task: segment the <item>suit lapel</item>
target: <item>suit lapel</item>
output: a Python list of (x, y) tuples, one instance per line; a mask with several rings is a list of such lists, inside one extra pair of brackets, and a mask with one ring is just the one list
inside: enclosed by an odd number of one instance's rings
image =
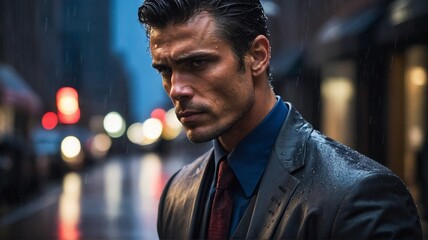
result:
[(204, 218), (206, 204), (208, 196), (207, 192), (209, 191), (211, 181), (207, 180), (213, 172), (213, 169), (210, 168), (211, 165), (209, 163), (213, 155), (213, 151), (209, 152), (211, 153), (205, 155), (206, 160), (204, 160), (200, 166), (196, 170), (193, 176), (194, 180), (190, 181), (194, 187), (188, 186), (192, 189), (195, 189), (192, 194), (194, 196), (190, 199), (194, 199), (194, 203), (193, 207), (190, 207), (191, 215), (190, 219), (191, 219), (189, 227), (189, 238), (197, 238), (201, 236), (204, 236), (204, 232), (207, 225), (207, 219)]
[(245, 239), (249, 228), (250, 222), (252, 218), (252, 215), (255, 204), (256, 198), (256, 196), (253, 196), (249, 205), (238, 225), (231, 239)]
[(246, 238), (253, 239), (267, 239), (271, 238), (284, 212), (300, 181), (290, 173), (304, 166), (305, 153), (306, 143), (313, 129), (311, 125), (303, 119), (299, 113), (288, 103), (289, 113), (282, 127), (278, 136), (267, 167), (261, 181), (248, 231)]
[(209, 174), (207, 173), (211, 170), (208, 164), (212, 156), (212, 150), (211, 150), (190, 164), (185, 166), (174, 176), (168, 189), (168, 193), (165, 197), (162, 210), (161, 231), (166, 234), (162, 238), (169, 238), (188, 239), (197, 238), (201, 229), (200, 227), (203, 223), (202, 218), (206, 200), (205, 199), (208, 184), (206, 179)]
[(273, 231), (276, 227), (280, 218), (295, 190), (299, 183), (299, 181), (291, 175), (285, 172), (278, 159), (271, 159), (270, 163), (267, 168), (265, 174), (266, 177), (263, 177), (256, 200), (251, 221), (246, 238), (251, 239), (266, 239), (271, 238)]

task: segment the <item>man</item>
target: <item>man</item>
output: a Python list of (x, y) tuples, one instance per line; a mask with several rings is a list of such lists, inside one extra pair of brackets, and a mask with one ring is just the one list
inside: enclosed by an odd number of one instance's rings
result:
[(158, 218), (158, 234), (161, 239), (230, 238), (266, 239), (270, 238), (303, 239), (310, 238), (355, 239), (380, 238), (422, 238), (420, 221), (412, 198), (403, 183), (390, 170), (360, 154), (324, 136), (312, 128), (291, 105), (275, 95), (270, 85), (269, 62), (271, 56), (269, 37), (263, 8), (258, 0), (146, 0), (139, 10), (139, 21), (145, 25), (149, 39), (154, 68), (161, 74), (163, 86), (175, 106), (177, 116), (183, 125), (190, 141), (197, 143), (213, 140), (214, 148), (177, 172), (167, 183), (160, 202)]

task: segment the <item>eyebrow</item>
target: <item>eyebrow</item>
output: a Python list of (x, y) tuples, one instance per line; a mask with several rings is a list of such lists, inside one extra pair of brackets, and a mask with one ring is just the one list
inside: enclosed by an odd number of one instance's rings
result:
[[(180, 56), (173, 60), (174, 63), (179, 64), (183, 63), (188, 62), (195, 59), (206, 58), (208, 59), (216, 57), (211, 52), (207, 52), (205, 51), (203, 52), (195, 52), (187, 54), (187, 53)], [(153, 62), (152, 67), (156, 69), (160, 69), (169, 65), (165, 63), (164, 64), (161, 60), (159, 63), (154, 63)]]
[(159, 70), (167, 66), (166, 64), (160, 63), (153, 63), (152, 66), (153, 68)]
[(212, 54), (211, 54), (208, 52), (193, 52), (195, 53), (185, 54), (184, 55), (179, 57), (175, 60), (174, 61), (175, 63), (180, 64), (186, 62), (188, 62), (195, 59), (206, 58), (210, 58)]

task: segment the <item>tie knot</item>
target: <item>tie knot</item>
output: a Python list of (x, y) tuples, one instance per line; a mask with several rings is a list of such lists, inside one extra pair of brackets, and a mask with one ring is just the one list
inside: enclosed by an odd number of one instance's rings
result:
[(221, 160), (219, 164), (219, 168), (218, 171), (216, 188), (221, 189), (231, 189), (235, 182), (235, 176), (230, 166), (227, 162), (226, 160)]

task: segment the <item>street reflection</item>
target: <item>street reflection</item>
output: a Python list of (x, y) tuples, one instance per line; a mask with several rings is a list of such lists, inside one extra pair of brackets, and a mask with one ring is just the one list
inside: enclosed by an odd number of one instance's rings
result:
[(122, 191), (123, 171), (122, 167), (119, 162), (112, 162), (111, 164), (106, 166), (105, 170), (104, 183), (104, 189), (105, 193), (104, 195), (107, 207), (106, 211), (108, 218), (112, 221), (116, 220), (119, 216), (120, 210), (120, 206), (122, 199)]
[(169, 177), (184, 163), (176, 159), (183, 159), (177, 154), (174, 158), (161, 156), (154, 153), (149, 153), (143, 155), (119, 156), (102, 161), (85, 171), (71, 172), (65, 175), (61, 183), (52, 187), (46, 194), (39, 196), (39, 200), (34, 201), (12, 212), (6, 216), (0, 218), (0, 239), (57, 239), (64, 240), (87, 239), (158, 239), (156, 228), (158, 204), (164, 186)]
[(64, 240), (68, 240), (79, 239), (80, 234), (79, 230), (78, 225), (80, 218), (80, 208), (81, 186), (81, 178), (78, 174), (74, 173), (69, 173), (64, 177), (63, 184), (63, 191), (60, 197), (59, 204), (59, 239)]
[[(138, 190), (140, 199), (141, 213), (142, 218), (141, 220), (143, 225), (151, 229), (156, 229), (156, 219), (159, 199), (163, 188), (162, 177), (162, 163), (159, 155), (155, 154), (147, 154), (141, 158), (140, 172), (138, 186)], [(156, 237), (154, 236), (145, 236), (148, 237)]]
[(159, 198), (162, 190), (162, 165), (159, 155), (155, 154), (148, 154), (142, 157), (140, 169), (140, 177), (139, 181), (140, 187), (139, 191), (141, 195), (142, 200), (149, 200), (155, 198)]

